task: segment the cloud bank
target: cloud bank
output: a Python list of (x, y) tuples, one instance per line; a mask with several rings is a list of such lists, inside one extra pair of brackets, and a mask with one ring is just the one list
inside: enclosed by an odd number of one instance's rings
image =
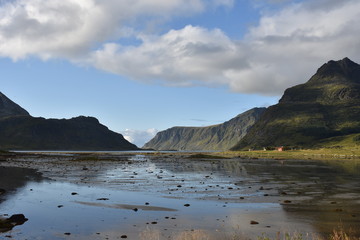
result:
[[(250, 28), (244, 38), (240, 40), (231, 39), (220, 29), (209, 29), (199, 26), (188, 25), (181, 29), (173, 29), (161, 34), (154, 27), (155, 23), (164, 22), (174, 17), (194, 15), (206, 11), (209, 7), (230, 6), (234, 5), (234, 0), (214, 0), (210, 1), (200, 0), (130, 0), (16, 0), (0, 4), (0, 52), (0, 56), (17, 60), (32, 56), (44, 59), (57, 58), (64, 58), (77, 63), (85, 64), (139, 81), (174, 86), (208, 86), (227, 85), (233, 92), (279, 95), (287, 87), (303, 82), (309, 78), (321, 64), (331, 59), (337, 60), (347, 57), (360, 62), (360, 26), (357, 21), (360, 17), (360, 2), (356, 0), (324, 0), (285, 4), (283, 8), (277, 11), (262, 15), (257, 26)], [(139, 42), (135, 45), (121, 45), (122, 38), (135, 38)]]
[(127, 129), (121, 133), (124, 137), (127, 140), (132, 143), (141, 148), (143, 146), (149, 141), (157, 134), (158, 130), (151, 128), (152, 129), (144, 130), (145, 131), (139, 130)]

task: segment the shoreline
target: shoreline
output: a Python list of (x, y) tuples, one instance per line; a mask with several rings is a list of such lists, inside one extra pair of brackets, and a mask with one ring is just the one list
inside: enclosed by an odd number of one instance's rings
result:
[[(7, 153), (0, 163), (1, 168), (13, 167), (34, 169), (45, 179), (51, 180), (44, 190), (38, 185), (32, 185), (23, 191), (33, 195), (46, 190), (52, 191), (54, 186), (60, 185), (58, 194), (79, 202), (53, 202), (50, 209), (60, 209), (64, 212), (71, 203), (77, 209), (79, 204), (86, 209), (108, 209), (104, 211), (124, 211), (125, 217), (147, 212), (141, 208), (149, 208), (138, 202), (139, 197), (135, 198), (134, 202), (121, 200), (123, 196), (114, 198), (115, 191), (126, 195), (146, 193), (143, 202), (149, 202), (151, 207), (182, 209), (181, 214), (175, 213), (179, 225), (173, 229), (176, 233), (182, 226), (182, 218), (188, 210), (193, 211), (208, 204), (212, 210), (221, 211), (231, 210), (235, 215), (231, 218), (225, 218), (226, 214), (221, 214), (209, 222), (215, 226), (221, 218), (230, 224), (232, 218), (243, 224), (243, 230), (253, 237), (259, 239), (258, 231), (266, 231), (269, 236), (280, 230), (284, 223), (301, 229), (304, 222), (298, 221), (299, 218), (308, 218), (315, 223), (308, 226), (308, 232), (329, 234), (333, 229), (319, 223), (326, 222), (336, 227), (338, 217), (352, 223), (359, 215), (357, 202), (358, 196), (351, 184), (352, 179), (358, 178), (359, 167), (356, 160), (356, 166), (352, 165), (348, 168), (335, 166), (339, 162), (346, 164), (349, 160), (324, 162), (307, 160), (292, 160), (286, 161), (268, 158), (264, 159), (252, 157), (239, 159), (238, 155), (228, 155), (224, 152), (213, 153), (175, 152), (168, 153), (158, 152), (145, 153), (131, 152), (110, 154), (87, 152), (38, 153)], [(159, 221), (156, 216), (164, 211), (154, 211), (148, 216), (164, 228), (168, 228), (168, 220)], [(349, 180), (348, 184), (333, 182), (332, 173)], [(269, 220), (266, 216), (275, 214), (280, 220), (276, 222)], [(191, 219), (195, 217), (200, 229), (203, 226), (197, 215), (190, 215)], [(172, 208), (167, 202), (178, 202), (177, 207)], [(36, 200), (46, 202), (41, 194)], [(37, 218), (37, 215), (31, 216), (24, 212), (29, 219)], [(249, 224), (253, 220), (261, 223), (258, 225)], [(356, 175), (349, 174), (352, 170), (357, 171)], [(245, 211), (237, 216), (236, 211)], [(190, 202), (189, 207), (182, 205)], [(239, 154), (239, 152), (231, 152), (231, 154)], [(27, 203), (20, 200), (19, 204)], [(247, 217), (241, 220), (241, 215)], [(144, 224), (141, 218), (137, 220)], [(65, 191), (61, 187), (68, 187)], [(74, 228), (68, 232), (75, 232)], [(21, 183), (18, 188), (23, 188)], [(137, 226), (140, 222), (134, 222)]]
[(131, 156), (135, 155), (156, 156), (195, 159), (237, 159), (235, 158), (244, 159), (250, 159), (254, 160), (259, 159), (290, 160), (351, 160), (360, 161), (360, 149), (355, 147), (353, 148), (328, 148), (316, 149), (294, 150), (287, 150), (283, 151), (271, 150), (264, 151), (262, 150), (240, 151), (155, 151), (146, 150), (140, 151), (71, 151), (73, 150), (65, 151), (36, 150), (26, 151), (0, 151), (0, 162), (5, 161), (9, 159), (28, 156), (65, 156), (67, 155), (75, 157), (81, 157), (90, 156), (94, 157), (104, 155), (118, 155)]

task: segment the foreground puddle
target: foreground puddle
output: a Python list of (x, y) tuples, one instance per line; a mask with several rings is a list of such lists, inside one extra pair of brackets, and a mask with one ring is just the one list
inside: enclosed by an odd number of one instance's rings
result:
[(35, 171), (8, 167), (0, 169), (0, 189), (6, 189), (5, 193), (0, 195), (0, 218), (5, 219), (15, 214), (24, 214), (28, 221), (0, 234), (0, 239), (123, 239), (247, 239), (256, 239), (263, 235), (275, 238), (278, 233), (302, 233), (304, 237), (316, 234), (327, 236), (340, 224), (346, 229), (352, 228), (354, 235), (360, 235), (360, 191), (358, 171), (348, 167), (342, 168), (340, 162), (333, 165), (321, 162), (293, 161), (282, 162), (274, 160), (203, 160), (150, 158), (145, 156), (130, 156), (117, 161), (56, 161), (47, 159), (13, 162), (19, 165), (33, 166), (43, 172), (46, 179)]
[[(29, 219), (26, 223), (0, 235), (15, 239), (118, 239), (126, 236), (131, 239), (148, 239), (146, 235), (156, 233), (165, 239), (171, 238), (184, 232), (190, 232), (201, 229), (202, 233), (222, 238), (234, 233), (241, 234), (248, 234), (252, 231), (268, 232), (268, 228), (283, 228), (288, 230), (295, 229), (289, 223), (286, 215), (279, 204), (250, 203), (240, 204), (188, 199), (170, 199), (158, 197), (144, 193), (130, 192), (93, 187), (85, 187), (67, 183), (47, 182), (38, 183), (30, 182), (0, 205), (0, 213), (8, 216), (18, 213), (22, 213)], [(303, 225), (304, 229), (312, 230), (311, 226)], [(251, 225), (251, 221), (258, 221), (257, 226)], [(274, 222), (273, 217), (279, 220)]]

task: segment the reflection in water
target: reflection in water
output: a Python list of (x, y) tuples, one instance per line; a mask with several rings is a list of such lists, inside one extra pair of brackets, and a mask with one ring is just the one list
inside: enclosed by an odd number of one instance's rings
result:
[[(358, 162), (336, 161), (270, 160), (260, 159), (254, 160), (236, 159), (216, 160), (208, 159), (198, 160), (175, 157), (147, 156), (142, 155), (130, 156), (106, 156), (97, 157), (102, 161), (84, 157), (80, 160), (69, 157), (65, 159), (55, 157), (28, 161), (24, 159), (14, 162), (18, 165), (37, 167), (44, 175), (58, 181), (35, 183), (30, 181), (25, 185), (26, 180), (40, 180), (35, 176), (25, 177), (21, 184), (15, 184), (15, 188), (24, 187), (0, 205), (0, 213), (12, 214), (14, 210), (25, 214), (31, 221), (18, 228), (17, 237), (41, 235), (47, 237), (62, 239), (64, 233), (72, 233), (66, 238), (79, 239), (104, 239), (104, 236), (120, 236), (124, 234), (135, 239), (144, 234), (159, 233), (165, 239), (183, 234), (194, 229), (201, 229), (201, 233), (208, 233), (221, 239), (234, 233), (255, 238), (263, 233), (273, 236), (279, 231), (328, 234), (341, 223), (347, 229), (351, 227), (360, 236), (360, 215), (360, 170)], [(9, 173), (7, 179), (13, 185), (11, 177)], [(253, 220), (260, 223), (256, 225), (250, 224)]]
[(9, 194), (24, 186), (29, 181), (40, 181), (42, 178), (42, 174), (33, 169), (20, 168), (12, 167), (0, 167), (0, 204), (8, 193)]

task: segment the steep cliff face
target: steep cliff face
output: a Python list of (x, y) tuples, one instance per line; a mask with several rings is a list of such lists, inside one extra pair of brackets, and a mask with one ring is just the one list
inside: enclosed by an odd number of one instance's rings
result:
[(5, 96), (4, 94), (0, 92), (0, 118), (4, 117), (17, 116), (29, 116), (29, 114), (26, 110), (22, 108), (18, 105)]
[(106, 126), (100, 124), (96, 118), (83, 116), (70, 119), (48, 119), (31, 117), (28, 112), (13, 102), (4, 95), (0, 93), (0, 149), (21, 150), (137, 150), (138, 148), (124, 139), (122, 135), (109, 130)]
[(315, 75), (307, 82), (287, 89), (277, 105), (269, 107), (247, 135), (237, 145), (233, 147), (233, 150), (248, 148), (259, 148), (269, 146), (300, 146), (309, 147), (316, 146), (320, 140), (331, 137), (342, 136), (355, 133), (360, 133), (360, 66), (346, 58), (339, 61), (330, 61), (319, 68)]
[(222, 124), (205, 127), (174, 127), (158, 133), (152, 140), (145, 144), (143, 148), (161, 150), (186, 150), (190, 151), (199, 150), (227, 150), (247, 134), (249, 130), (259, 118), (262, 113), (264, 112), (265, 108), (254, 108), (237, 116), (234, 118)]

